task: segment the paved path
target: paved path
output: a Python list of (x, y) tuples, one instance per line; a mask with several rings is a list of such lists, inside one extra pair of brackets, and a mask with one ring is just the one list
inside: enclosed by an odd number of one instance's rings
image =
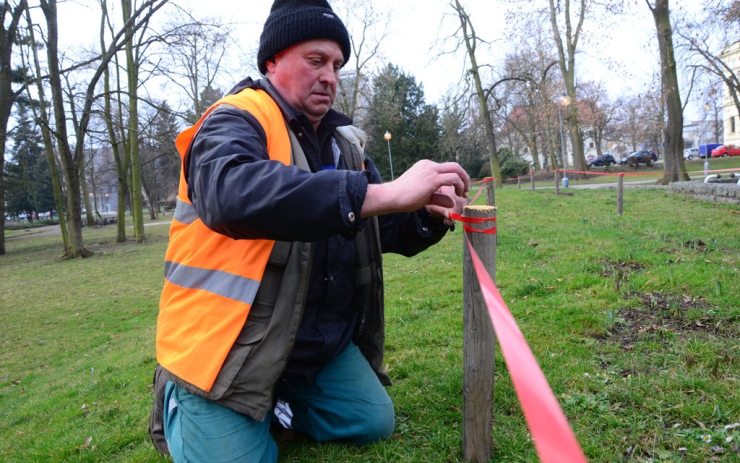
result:
[[(604, 183), (582, 184), (578, 184), (570, 183), (569, 188), (564, 188), (561, 183), (560, 190), (575, 189), (596, 189), (617, 188), (618, 184), (616, 181), (612, 183)], [(648, 179), (646, 180), (641, 180), (626, 182), (624, 182), (624, 187), (636, 186), (653, 185), (658, 188), (662, 185), (656, 185), (656, 179)], [(546, 186), (542, 186), (536, 185), (536, 189), (555, 189), (554, 185)], [(525, 184), (522, 184), (522, 190), (525, 189)]]
[[(61, 236), (61, 231), (59, 225), (49, 225), (45, 226), (25, 229), (21, 233), (10, 236), (6, 236), (6, 239), (18, 239), (32, 236), (34, 237), (38, 237)], [(170, 223), (168, 219), (167, 221), (162, 221), (146, 223), (145, 222), (144, 227), (160, 225), (166, 225)], [(105, 227), (115, 227), (115, 223), (110, 225), (105, 225)], [(127, 225), (127, 228), (133, 228), (133, 225)]]

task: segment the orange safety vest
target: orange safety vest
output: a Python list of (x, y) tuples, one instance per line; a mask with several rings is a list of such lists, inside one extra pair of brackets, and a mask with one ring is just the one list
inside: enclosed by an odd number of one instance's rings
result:
[(249, 88), (233, 95), (227, 95), (209, 108), (196, 124), (181, 132), (176, 139), (176, 145), (181, 157), (180, 179), (176, 210), (169, 232), (169, 243), (165, 258), (165, 277), (157, 323), (156, 346), (157, 361), (168, 371), (185, 381), (207, 392), (211, 389), (232, 346), (243, 328), (258, 289), (275, 242), (271, 240), (259, 239), (236, 240), (210, 230), (198, 216), (187, 194), (188, 188), (184, 173), (189, 150), (196, 133), (208, 115), (219, 105), (227, 104), (247, 111), (257, 119), (267, 135), (267, 151), (271, 160), (279, 161), (286, 165), (291, 165), (291, 142), (283, 116), (278, 106), (266, 92)]

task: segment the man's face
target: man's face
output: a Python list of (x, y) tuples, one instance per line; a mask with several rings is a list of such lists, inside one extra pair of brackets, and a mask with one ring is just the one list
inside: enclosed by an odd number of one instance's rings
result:
[(332, 106), (335, 99), (338, 80), (338, 72), (344, 61), (340, 46), (335, 41), (320, 39), (299, 43), (283, 51), (266, 63), (268, 77), (284, 99), (295, 109), (304, 113), (316, 128), (324, 116)]

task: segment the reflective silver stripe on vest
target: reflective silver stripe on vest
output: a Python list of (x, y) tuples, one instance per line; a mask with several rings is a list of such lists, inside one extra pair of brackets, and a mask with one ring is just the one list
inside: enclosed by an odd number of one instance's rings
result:
[(189, 224), (193, 222), (198, 219), (197, 213), (192, 205), (187, 203), (183, 201), (178, 198), (176, 202), (176, 208), (174, 214), (174, 219), (180, 222), (185, 224)]
[(188, 266), (171, 262), (165, 262), (165, 278), (176, 285), (192, 289), (200, 289), (228, 298), (240, 301), (252, 305), (260, 283), (254, 280), (218, 270), (210, 270)]

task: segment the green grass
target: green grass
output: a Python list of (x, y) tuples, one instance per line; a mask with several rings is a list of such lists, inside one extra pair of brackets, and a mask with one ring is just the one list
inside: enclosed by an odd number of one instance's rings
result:
[[(740, 428), (730, 426), (740, 421), (738, 382), (740, 271), (740, 207), (698, 201), (656, 190), (625, 190), (625, 215), (617, 217), (615, 190), (569, 190), (569, 196), (509, 187), (497, 191), (498, 213), (497, 282), (591, 462), (739, 461)], [(85, 230), (86, 243), (97, 254), (86, 260), (60, 260), (59, 238), (17, 237), (7, 240), (8, 253), (0, 259), (0, 460), (10, 462), (163, 462), (149, 444), (147, 433), (151, 375), (154, 364), (153, 342), (167, 226), (149, 226), (146, 244), (114, 244), (115, 227)], [(281, 462), (461, 462), (462, 356), (462, 233), (459, 228), (434, 248), (411, 259), (390, 255), (385, 259), (387, 336), (386, 361), (394, 386), (389, 389), (397, 409), (396, 433), (386, 441), (365, 447), (297, 441), (281, 443)], [(538, 461), (502, 358), (497, 354), (492, 461)]]

